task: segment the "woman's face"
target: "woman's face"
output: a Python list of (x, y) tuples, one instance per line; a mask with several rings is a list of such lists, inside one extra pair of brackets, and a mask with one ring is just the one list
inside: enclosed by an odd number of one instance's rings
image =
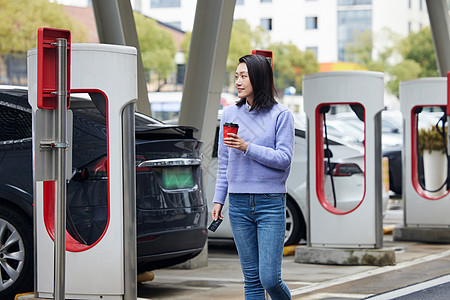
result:
[(235, 85), (237, 89), (239, 98), (246, 98), (252, 100), (253, 100), (253, 90), (248, 73), (247, 65), (244, 63), (240, 63), (237, 68), (235, 76)]

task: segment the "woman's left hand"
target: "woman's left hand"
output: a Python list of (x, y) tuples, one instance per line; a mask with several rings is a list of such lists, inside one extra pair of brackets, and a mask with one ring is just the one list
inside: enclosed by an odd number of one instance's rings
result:
[(228, 147), (233, 148), (246, 152), (248, 148), (248, 143), (243, 140), (242, 138), (237, 135), (233, 133), (228, 133), (228, 137), (223, 139), (224, 144)]

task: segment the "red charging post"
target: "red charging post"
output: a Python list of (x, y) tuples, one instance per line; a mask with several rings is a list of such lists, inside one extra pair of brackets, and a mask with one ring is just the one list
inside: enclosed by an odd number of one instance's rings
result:
[(57, 48), (55, 44), (58, 38), (63, 38), (67, 40), (67, 108), (70, 106), (69, 98), (70, 90), (70, 47), (71, 43), (70, 41), (71, 35), (69, 30), (56, 29), (50, 28), (38, 28), (38, 39), (37, 52), (38, 56), (37, 67), (37, 107), (43, 109), (56, 109), (57, 105), (57, 96), (56, 92), (58, 83), (57, 72)]
[(267, 58), (271, 64), (273, 70), (273, 55), (272, 51), (266, 50), (252, 50), (252, 54), (257, 55), (261, 55)]

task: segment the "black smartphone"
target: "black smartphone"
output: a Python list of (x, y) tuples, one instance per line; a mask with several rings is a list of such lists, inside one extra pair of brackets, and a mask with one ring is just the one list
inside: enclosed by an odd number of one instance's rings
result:
[(215, 232), (216, 230), (223, 220), (220, 218), (216, 219), (218, 220), (212, 222), (208, 228), (210, 231)]

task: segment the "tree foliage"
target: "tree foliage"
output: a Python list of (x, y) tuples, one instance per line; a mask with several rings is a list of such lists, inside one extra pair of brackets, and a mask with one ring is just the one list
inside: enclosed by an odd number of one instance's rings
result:
[[(273, 52), (274, 68), (274, 72), (278, 89), (283, 89), (289, 86), (295, 86), (297, 91), (301, 91), (303, 75), (318, 72), (319, 70), (319, 65), (313, 52), (309, 51), (303, 52), (291, 43), (287, 44), (281, 43), (271, 43), (269, 34), (266, 30), (259, 26), (252, 30), (249, 24), (244, 20), (236, 20), (233, 24), (230, 40), (229, 50), (226, 65), (227, 74), (229, 74), (228, 83), (231, 83), (240, 57), (251, 53), (252, 49), (265, 50), (270, 50)], [(187, 33), (182, 43), (183, 50), (187, 53), (190, 41), (191, 33)]]
[(437, 69), (437, 63), (432, 38), (431, 31), (430, 27), (427, 27), (417, 32), (412, 33), (407, 37), (400, 41), (398, 46), (398, 50), (405, 60), (412, 60), (416, 62), (421, 66), (421, 70), (418, 77), (434, 77), (439, 76)]
[(67, 29), (71, 31), (71, 42), (84, 42), (87, 38), (88, 31), (85, 26), (69, 17), (66, 13), (63, 6), (58, 4), (48, 2), (48, 0), (0, 0), (0, 54), (11, 54), (26, 53), (29, 49), (37, 47), (37, 31), (39, 27), (46, 27), (63, 29)]
[[(387, 34), (385, 44), (390, 44), (382, 49), (373, 49), (372, 44), (372, 33), (367, 31), (359, 35), (355, 35), (355, 39), (353, 43), (346, 46), (346, 49), (353, 60), (363, 65), (369, 70), (386, 72), (387, 78), (386, 88), (394, 95), (399, 96), (399, 82), (424, 77), (434, 77), (438, 75), (436, 60), (430, 27), (426, 27), (418, 32), (414, 32), (402, 39), (389, 30), (385, 30), (384, 34)], [(372, 51), (377, 51), (377, 60), (372, 60)]]
[(352, 43), (348, 43), (345, 47), (346, 53), (346, 60), (348, 61), (357, 63), (365, 66), (369, 66), (372, 62), (373, 40), (373, 36), (371, 30), (366, 30), (362, 32), (355, 32), (353, 38), (354, 36), (354, 40)]
[(229, 49), (227, 58), (226, 69), (228, 74), (232, 74), (234, 76), (235, 72), (238, 62), (239, 58), (247, 54), (251, 54), (252, 46), (252, 31), (250, 25), (244, 20), (238, 20), (233, 23), (233, 25), (231, 33)]
[(274, 61), (274, 71), (277, 82), (277, 86), (280, 90), (290, 86), (294, 86), (298, 92), (301, 92), (303, 76), (309, 74), (319, 72), (319, 65), (313, 51), (307, 51), (303, 52), (291, 43), (287, 44), (281, 43), (276, 43), (271, 45), (270, 49), (273, 51)]
[(174, 58), (177, 50), (172, 35), (167, 31), (159, 27), (156, 21), (139, 13), (134, 13), (134, 15), (139, 42), (144, 69), (149, 72), (157, 74), (158, 80), (167, 79), (171, 73), (175, 70)]
[(181, 48), (184, 53), (185, 59), (186, 64), (188, 61), (188, 57), (190, 44), (192, 33), (192, 32), (188, 31), (190, 32), (186, 32), (182, 41), (180, 45)]
[(386, 88), (394, 95), (398, 97), (399, 95), (399, 85), (401, 81), (404, 81), (418, 78), (422, 69), (420, 65), (414, 60), (407, 59), (397, 64), (389, 67), (387, 71), (388, 71), (389, 79), (386, 84)]

